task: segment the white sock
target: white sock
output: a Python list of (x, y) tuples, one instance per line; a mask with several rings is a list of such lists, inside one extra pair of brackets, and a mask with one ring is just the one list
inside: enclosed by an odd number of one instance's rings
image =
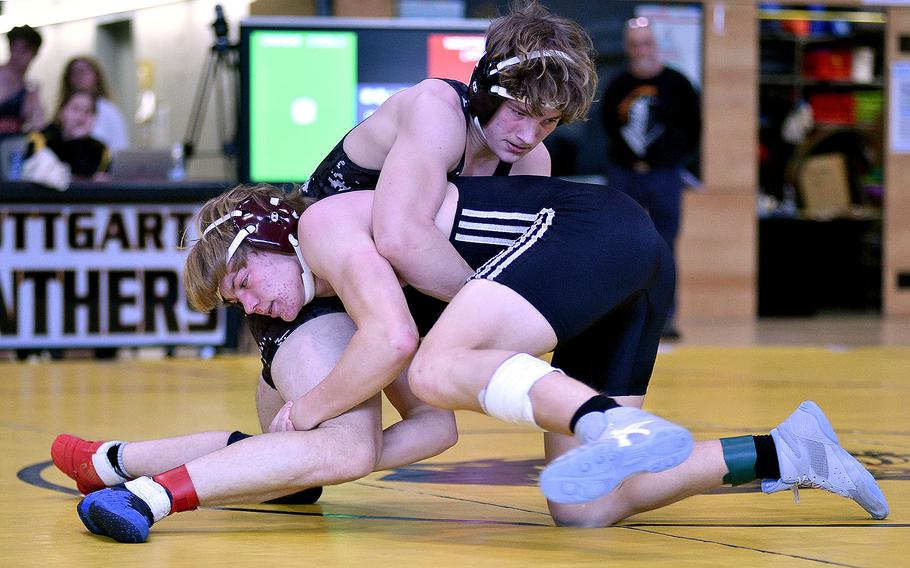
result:
[(125, 466), (123, 459), (124, 450), (127, 443), (123, 441), (118, 448), (117, 455), (117, 468), (118, 473), (122, 475), (126, 475), (127, 479), (134, 479), (136, 476), (130, 473)]
[(120, 441), (109, 441), (101, 445), (92, 456), (92, 462), (96, 472), (101, 480), (108, 486), (112, 486), (126, 482), (129, 480), (119, 475), (110, 463), (108, 459), (107, 452), (110, 447), (116, 444), (124, 444)]
[(171, 501), (167, 491), (163, 486), (153, 480), (152, 478), (143, 476), (131, 481), (126, 482), (125, 486), (128, 490), (142, 499), (150, 507), (155, 523), (169, 515), (171, 511)]

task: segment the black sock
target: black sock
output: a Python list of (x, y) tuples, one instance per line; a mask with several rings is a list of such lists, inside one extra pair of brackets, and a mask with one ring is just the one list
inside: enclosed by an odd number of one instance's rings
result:
[(123, 445), (122, 442), (109, 447), (106, 453), (106, 456), (110, 464), (116, 473), (121, 477), (125, 479), (131, 479), (131, 476), (121, 467), (119, 454), (120, 450)]
[(240, 441), (244, 439), (252, 437), (251, 435), (243, 433), (239, 431), (234, 431), (229, 437), (226, 445), (228, 446), (232, 444)]
[(758, 479), (780, 479), (779, 463), (773, 438), (769, 435), (755, 435), (753, 438), (755, 443), (756, 453), (755, 472)]
[(603, 412), (610, 409), (621, 406), (615, 400), (605, 395), (599, 394), (594, 396), (580, 406), (570, 421), (569, 427), (570, 431), (574, 433), (576, 424), (581, 417), (591, 412)]

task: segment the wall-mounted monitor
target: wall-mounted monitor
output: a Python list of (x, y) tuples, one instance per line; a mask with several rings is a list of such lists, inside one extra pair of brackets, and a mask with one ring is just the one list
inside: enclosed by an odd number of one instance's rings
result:
[(281, 183), (303, 182), (346, 132), (370, 114), (391, 95), (428, 77), (452, 78), (466, 83), (483, 50), (483, 34), (489, 22), (485, 20), (380, 20), (324, 18), (250, 18), (241, 22), (240, 59), (241, 85), (239, 135), (239, 170), (242, 181)]

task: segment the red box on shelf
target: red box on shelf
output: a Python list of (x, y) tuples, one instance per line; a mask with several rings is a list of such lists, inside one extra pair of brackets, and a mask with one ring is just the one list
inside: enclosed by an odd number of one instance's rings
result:
[(793, 34), (799, 37), (804, 37), (808, 36), (811, 30), (811, 23), (807, 20), (783, 20), (780, 24), (782, 30)]
[(804, 60), (804, 75), (815, 79), (833, 81), (847, 81), (851, 79), (852, 59), (852, 51), (844, 49), (821, 49), (806, 52)]
[(812, 109), (814, 120), (819, 123), (838, 124), (851, 124), (855, 122), (855, 101), (853, 93), (816, 93), (809, 96), (809, 103)]

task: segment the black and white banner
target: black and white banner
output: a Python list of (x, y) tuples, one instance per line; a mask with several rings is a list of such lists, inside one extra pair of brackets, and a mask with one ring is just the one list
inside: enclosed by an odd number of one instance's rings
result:
[(19, 348), (123, 346), (192, 344), (201, 345), (219, 345), (225, 341), (224, 310), (203, 314), (190, 310), (183, 290), (182, 276), (185, 251), (180, 250), (185, 232), (192, 228), (193, 204), (152, 204), (72, 205), (33, 204), (0, 206), (0, 349)]

